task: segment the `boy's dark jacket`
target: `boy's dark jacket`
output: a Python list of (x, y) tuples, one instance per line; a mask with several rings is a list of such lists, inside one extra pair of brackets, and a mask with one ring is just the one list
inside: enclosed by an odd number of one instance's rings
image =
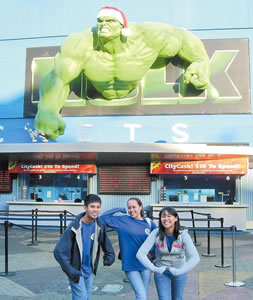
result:
[[(75, 282), (79, 282), (80, 276), (82, 275), (81, 271), (82, 253), (83, 246), (81, 230), (81, 219), (86, 213), (81, 213), (70, 223), (66, 229), (56, 245), (54, 252), (54, 256), (60, 265), (63, 271)], [(92, 262), (93, 272), (96, 276), (100, 253), (100, 248), (102, 247), (104, 253), (103, 258), (103, 262), (105, 266), (109, 266), (113, 264), (115, 260), (115, 256), (113, 248), (111, 243), (107, 235), (105, 227), (101, 222), (98, 217), (95, 221), (95, 231), (93, 244), (92, 251), (92, 256), (91, 260)]]

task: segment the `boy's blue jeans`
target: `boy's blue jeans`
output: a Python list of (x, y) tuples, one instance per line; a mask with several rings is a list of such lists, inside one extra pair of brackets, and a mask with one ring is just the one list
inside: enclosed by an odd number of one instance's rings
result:
[(75, 283), (73, 280), (69, 279), (70, 284), (72, 292), (72, 300), (90, 300), (91, 298), (92, 292), (93, 274), (91, 274), (87, 277), (85, 277), (81, 276), (79, 282), (80, 283)]

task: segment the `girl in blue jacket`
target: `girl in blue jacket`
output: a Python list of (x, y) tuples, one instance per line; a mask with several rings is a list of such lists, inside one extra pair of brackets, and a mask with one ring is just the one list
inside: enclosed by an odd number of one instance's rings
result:
[[(136, 253), (151, 231), (157, 227), (155, 223), (149, 219), (144, 217), (143, 205), (140, 199), (136, 198), (130, 198), (127, 203), (128, 213), (127, 216), (125, 208), (118, 208), (107, 211), (101, 216), (101, 220), (107, 225), (117, 231), (118, 235), (119, 243), (122, 265), (122, 269), (125, 273), (133, 289), (138, 300), (148, 300), (148, 290), (150, 281), (151, 273), (145, 266), (136, 259)], [(125, 213), (125, 215), (114, 216), (114, 213)]]

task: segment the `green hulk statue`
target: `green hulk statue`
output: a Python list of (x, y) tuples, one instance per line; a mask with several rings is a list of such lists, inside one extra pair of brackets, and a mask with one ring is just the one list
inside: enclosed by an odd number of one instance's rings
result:
[(35, 128), (47, 137), (54, 140), (60, 135), (64, 134), (65, 124), (60, 114), (62, 108), (70, 92), (70, 82), (83, 72), (97, 91), (107, 100), (125, 97), (135, 88), (158, 57), (169, 58), (177, 56), (190, 64), (184, 74), (184, 83), (191, 84), (198, 90), (204, 90), (208, 88), (210, 75), (209, 58), (202, 43), (196, 36), (184, 29), (178, 29), (165, 24), (148, 22), (142, 24), (130, 23), (128, 28), (127, 19), (122, 11), (114, 7), (106, 7), (100, 8), (97, 18), (97, 27), (78, 33), (71, 34), (64, 42), (59, 53), (55, 57), (53, 70), (43, 79), (40, 89), (40, 100), (38, 106), (38, 110), (35, 121)]

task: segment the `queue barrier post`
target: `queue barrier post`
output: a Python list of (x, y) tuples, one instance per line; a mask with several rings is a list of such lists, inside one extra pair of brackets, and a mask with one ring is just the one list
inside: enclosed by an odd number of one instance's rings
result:
[(37, 207), (35, 210), (35, 243), (41, 243), (41, 241), (38, 241), (38, 223), (39, 211)]
[(35, 223), (35, 211), (33, 208), (32, 213), (32, 223), (31, 227), (32, 235), (32, 239), (31, 243), (27, 244), (27, 246), (37, 246), (38, 244), (38, 243), (34, 241), (34, 237), (35, 235), (34, 233), (35, 229), (34, 231)]
[(64, 210), (64, 232), (67, 226), (66, 224), (67, 212), (68, 211)]
[(38, 214), (38, 210), (36, 207), (35, 212), (35, 241), (37, 241), (37, 232), (38, 220), (37, 222)]
[(40, 243), (40, 241), (38, 241), (38, 213), (39, 211), (36, 207), (35, 212), (35, 241), (36, 243)]
[(236, 279), (236, 246), (235, 235), (236, 227), (234, 226), (231, 227), (232, 235), (232, 265), (233, 281), (231, 282), (227, 282), (223, 283), (227, 286), (234, 287), (239, 287), (245, 285), (243, 282), (237, 282)]
[(217, 228), (218, 227), (206, 228), (196, 227), (196, 230), (201, 230), (206, 231), (204, 230), (213, 231), (228, 231), (232, 232), (232, 263), (233, 267), (232, 269), (233, 281), (231, 282), (225, 282), (224, 285), (234, 287), (239, 287), (245, 285), (243, 282), (237, 282), (236, 279), (236, 245), (235, 236), (236, 226), (232, 225), (234, 226), (229, 227)]
[(4, 222), (5, 232), (5, 272), (1, 272), (0, 275), (1, 276), (11, 276), (15, 275), (15, 272), (9, 272), (8, 269), (8, 230), (9, 222), (7, 221)]
[(62, 222), (63, 218), (63, 214), (61, 214), (63, 213), (59, 214), (60, 222), (60, 235), (62, 235), (63, 231), (63, 220)]
[(232, 266), (230, 265), (225, 265), (224, 262), (224, 231), (221, 229), (224, 228), (224, 218), (220, 218), (221, 228), (220, 237), (221, 235), (221, 264), (216, 264), (215, 267), (222, 268), (227, 268)]
[(206, 254), (202, 254), (202, 256), (207, 257), (214, 257), (217, 255), (215, 254), (211, 254), (210, 251), (210, 226), (211, 214), (207, 214), (208, 231), (207, 234), (207, 252)]
[(201, 244), (201, 243), (197, 241), (195, 226), (194, 213), (194, 211), (193, 210), (189, 211), (191, 212), (192, 221), (193, 233), (194, 242), (195, 246), (200, 246)]

